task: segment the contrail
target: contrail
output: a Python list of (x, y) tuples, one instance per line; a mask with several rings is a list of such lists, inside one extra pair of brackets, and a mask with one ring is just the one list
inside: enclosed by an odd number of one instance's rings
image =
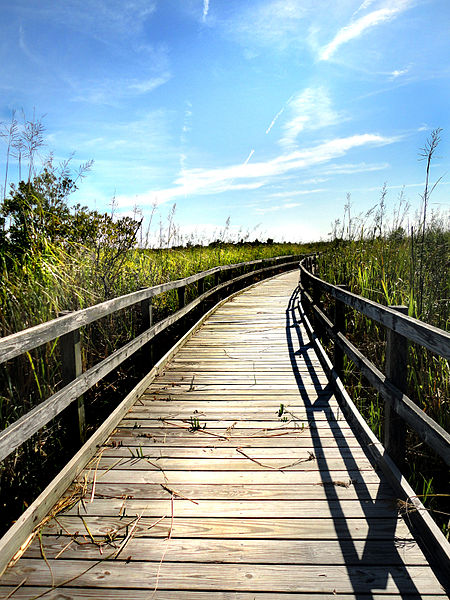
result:
[(267, 134), (269, 133), (277, 120), (281, 115), (284, 111), (286, 107), (290, 102), (294, 96), (295, 95), (291, 95), (291, 96), (279, 111), (275, 116), (269, 126), (265, 132)]
[(253, 150), (255, 149), (252, 149), (249, 154), (247, 158), (244, 162), (243, 164), (246, 165), (249, 161), (253, 155), (255, 151)]

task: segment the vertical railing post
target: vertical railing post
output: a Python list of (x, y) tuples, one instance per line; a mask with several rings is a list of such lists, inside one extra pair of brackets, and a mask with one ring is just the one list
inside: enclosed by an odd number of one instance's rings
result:
[[(336, 333), (340, 332), (345, 334), (345, 319), (346, 305), (341, 301), (335, 298), (334, 311), (334, 322)], [(344, 353), (335, 340), (334, 345), (334, 356), (333, 358), (334, 368), (340, 377), (342, 377), (344, 360)], [(348, 286), (344, 285), (338, 285), (337, 287), (344, 291), (348, 290)]]
[[(140, 304), (142, 324), (142, 333), (152, 327), (154, 318), (153, 309), (151, 298), (147, 298), (142, 300)], [(144, 371), (148, 370), (149, 364), (142, 348), (142, 367)], [(154, 366), (153, 365), (153, 345), (151, 340), (149, 343), (149, 351), (150, 367)], [(146, 289), (145, 287), (140, 289)]]
[(204, 290), (205, 278), (202, 278), (198, 280), (197, 285), (197, 295), (200, 296), (204, 293)]
[(177, 289), (178, 303), (178, 308), (180, 309), (184, 307), (185, 306), (186, 292), (186, 288), (187, 287), (183, 286)]
[[(81, 349), (80, 330), (76, 329), (59, 337), (59, 344), (61, 356), (62, 372), (62, 382), (64, 386), (69, 384), (75, 379), (82, 374), (82, 364)], [(80, 396), (66, 409), (65, 414), (67, 421), (69, 436), (73, 439), (74, 446), (78, 447), (79, 443), (84, 444), (86, 437), (86, 424), (84, 400), (83, 396)], [(70, 311), (61, 311), (58, 316), (68, 315)]]
[[(387, 329), (385, 373), (389, 381), (404, 393), (407, 385), (408, 347), (408, 339), (391, 329)], [(405, 458), (406, 428), (405, 423), (397, 414), (390, 404), (385, 403), (385, 424), (384, 445), (388, 453), (400, 469), (403, 465)], [(403, 314), (408, 314), (408, 307), (404, 306), (391, 306), (389, 307)]]
[(214, 286), (215, 286), (219, 285), (220, 281), (220, 271), (219, 271), (214, 274)]

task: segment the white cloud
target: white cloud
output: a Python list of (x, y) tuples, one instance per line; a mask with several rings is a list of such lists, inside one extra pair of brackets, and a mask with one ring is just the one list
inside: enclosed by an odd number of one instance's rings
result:
[(373, 11), (351, 22), (340, 29), (332, 40), (320, 50), (319, 56), (319, 60), (328, 60), (333, 56), (340, 46), (362, 35), (367, 30), (383, 23), (388, 22), (407, 9), (411, 6), (411, 0), (395, 0), (388, 3), (388, 5)]
[[(264, 46), (268, 45), (280, 49), (290, 48), (294, 42), (297, 46), (303, 43), (302, 38), (299, 34), (306, 19), (317, 7), (315, 0), (274, 0), (257, 3), (242, 3), (243, 8), (239, 8), (232, 19), (224, 23), (227, 33), (238, 40), (248, 49), (248, 45)], [(250, 52), (250, 56), (254, 56), (254, 52)]]
[(209, 7), (210, 1), (208, 0), (203, 0), (203, 13), (202, 18), (204, 23), (205, 22), (209, 11)]
[(352, 149), (364, 146), (376, 146), (390, 144), (396, 141), (396, 138), (389, 138), (374, 134), (361, 134), (342, 138), (337, 138), (322, 143), (309, 149), (299, 150), (265, 161), (239, 164), (221, 168), (209, 169), (203, 169), (199, 168), (182, 171), (176, 180), (173, 187), (156, 191), (152, 191), (132, 197), (122, 196), (117, 198), (118, 204), (123, 207), (131, 204), (147, 205), (155, 202), (161, 203), (173, 200), (179, 197), (196, 195), (213, 194), (230, 191), (258, 189), (274, 178), (301, 170), (330, 161), (344, 155)]
[(407, 67), (407, 68), (400, 70), (395, 70), (390, 73), (390, 79), (392, 80), (404, 75), (409, 72), (410, 68), (411, 67)]
[(389, 163), (369, 164), (362, 162), (363, 163), (351, 164), (334, 164), (328, 165), (325, 169), (321, 169), (319, 172), (324, 175), (349, 174), (359, 173), (364, 172), (371, 172), (375, 171), (384, 170), (390, 167)]
[[(316, 189), (299, 190), (273, 193), (268, 196), (271, 198), (291, 198), (297, 196), (309, 195), (315, 193), (321, 193), (329, 191), (327, 188), (314, 188)], [(316, 181), (326, 181), (325, 179)], [(305, 183), (303, 180), (301, 183)]]
[(344, 115), (333, 110), (330, 98), (326, 90), (322, 87), (311, 87), (291, 98), (289, 103), (290, 119), (283, 126), (284, 134), (280, 141), (281, 145), (288, 148), (295, 146), (296, 139), (301, 132), (306, 129), (319, 129), (325, 127), (329, 127), (347, 119)]

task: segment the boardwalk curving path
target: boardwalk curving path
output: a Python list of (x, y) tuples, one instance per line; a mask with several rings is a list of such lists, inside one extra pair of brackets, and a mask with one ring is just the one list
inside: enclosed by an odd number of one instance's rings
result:
[(446, 598), (404, 520), (399, 516), (394, 492), (375, 470), (345, 419), (301, 325), (296, 322), (292, 294), (299, 276), (296, 272), (274, 277), (247, 290), (223, 304), (181, 348), (130, 411), (65, 496), (69, 506), (47, 522), (21, 559), (0, 579), (0, 598), (46, 598), (198, 600), (291, 600), (303, 598), (329, 599)]

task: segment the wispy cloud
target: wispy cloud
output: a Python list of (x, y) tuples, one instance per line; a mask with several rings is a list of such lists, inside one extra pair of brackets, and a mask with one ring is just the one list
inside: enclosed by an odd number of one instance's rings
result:
[(393, 80), (406, 74), (410, 71), (410, 67), (409, 66), (404, 69), (399, 70), (395, 70), (390, 73), (390, 79)]
[(302, 203), (291, 202), (289, 203), (285, 203), (280, 205), (276, 205), (265, 207), (261, 207), (255, 208), (255, 212), (258, 214), (263, 214), (281, 211), (282, 210), (287, 210), (295, 208), (302, 206)]
[(322, 87), (311, 87), (306, 89), (297, 95), (292, 97), (289, 103), (290, 119), (283, 126), (284, 134), (280, 141), (281, 145), (285, 147), (294, 147), (298, 136), (304, 129), (318, 129), (331, 126), (347, 119), (345, 115), (337, 112), (332, 108), (332, 104), (329, 96), (326, 90)]
[(99, 81), (88, 81), (81, 82), (71, 81), (71, 85), (72, 89), (77, 91), (72, 98), (73, 101), (86, 102), (91, 104), (116, 106), (120, 100), (131, 98), (135, 96), (149, 93), (168, 82), (171, 78), (171, 74), (167, 72), (156, 77), (144, 79), (116, 79), (112, 80), (106, 79)]
[(204, 23), (205, 22), (209, 11), (210, 0), (203, 0), (203, 13), (202, 18)]
[(320, 173), (324, 175), (351, 174), (366, 172), (371, 172), (375, 171), (384, 170), (390, 167), (389, 163), (368, 164), (364, 162), (360, 163), (354, 164), (349, 163), (345, 164), (333, 164), (327, 165), (326, 169), (320, 169)]
[[(351, 150), (365, 146), (378, 146), (394, 143), (398, 138), (380, 136), (376, 134), (361, 134), (342, 138), (338, 138), (319, 144), (308, 149), (299, 150), (265, 161), (239, 164), (221, 168), (209, 169), (192, 169), (183, 171), (175, 181), (173, 187), (156, 191), (150, 191), (132, 199), (132, 203), (137, 203), (143, 205), (151, 204), (156, 201), (160, 203), (173, 200), (178, 197), (197, 195), (212, 194), (245, 189), (258, 189), (274, 178), (322, 164), (342, 156)], [(118, 197), (118, 204), (126, 207), (130, 201), (130, 197)]]
[[(342, 45), (354, 39), (359, 37), (367, 30), (390, 21), (409, 8), (412, 4), (411, 0), (391, 0), (388, 5), (373, 11), (351, 22), (340, 29), (332, 40), (319, 51), (319, 60), (328, 61)], [(372, 3), (365, 2), (360, 8), (365, 5), (368, 6)]]

